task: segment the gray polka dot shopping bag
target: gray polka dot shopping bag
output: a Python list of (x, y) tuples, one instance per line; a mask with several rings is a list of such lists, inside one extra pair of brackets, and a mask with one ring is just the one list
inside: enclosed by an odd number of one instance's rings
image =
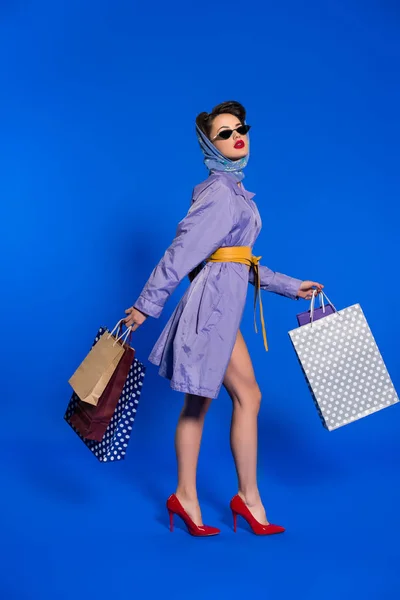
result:
[[(136, 358), (134, 349), (130, 347), (130, 330), (128, 329), (123, 336), (119, 335), (113, 336), (114, 332), (118, 327), (121, 334), (122, 320), (111, 333), (104, 326), (99, 329), (92, 346), (92, 351), (100, 342), (106, 347), (110, 340), (115, 346), (119, 345), (122, 349), (114, 363), (112, 375), (109, 377), (110, 366), (102, 358), (103, 369), (107, 374), (107, 383), (97, 399), (95, 406), (91, 400), (80, 398), (74, 390), (64, 416), (67, 422), (100, 462), (122, 461), (125, 457), (138, 407), (145, 374), (145, 366)], [(98, 362), (94, 358), (91, 365), (86, 370), (88, 374), (87, 379), (93, 381), (92, 371), (99, 373)], [(113, 353), (109, 352), (110, 358)]]
[[(315, 309), (316, 290), (312, 297), (310, 310), (297, 315), (299, 327), (288, 332), (302, 370), (322, 423), (327, 430), (331, 431), (399, 402), (399, 399), (372, 333), (360, 305), (356, 304), (338, 311), (323, 292), (319, 293), (320, 307)], [(324, 296), (329, 303), (324, 305)]]

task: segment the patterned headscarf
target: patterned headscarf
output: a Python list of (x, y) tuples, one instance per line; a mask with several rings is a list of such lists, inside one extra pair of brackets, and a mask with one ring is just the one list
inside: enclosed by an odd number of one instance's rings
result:
[(196, 123), (196, 132), (199, 143), (205, 157), (204, 159), (204, 163), (210, 172), (217, 171), (222, 171), (232, 173), (238, 181), (241, 181), (244, 177), (243, 169), (247, 164), (249, 156), (249, 152), (245, 157), (237, 160), (231, 160), (223, 155), (214, 145), (200, 129)]

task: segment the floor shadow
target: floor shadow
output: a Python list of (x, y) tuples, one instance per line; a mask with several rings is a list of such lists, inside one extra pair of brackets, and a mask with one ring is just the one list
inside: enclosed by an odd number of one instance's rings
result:
[[(92, 484), (87, 481), (83, 470), (74, 469), (71, 463), (71, 452), (66, 459), (65, 448), (58, 448), (52, 443), (29, 441), (29, 452), (17, 453), (12, 454), (15, 468), (22, 476), (24, 482), (28, 483), (36, 490), (50, 497), (53, 502), (64, 502), (76, 504), (85, 504), (95, 499), (95, 491)], [(79, 459), (78, 452), (76, 452), (77, 462)]]
[[(271, 407), (260, 413), (259, 422), (259, 466), (266, 473), (280, 482), (284, 482), (293, 485), (302, 485), (319, 483), (324, 480), (331, 480), (336, 477), (342, 479), (346, 472), (343, 462), (335, 458), (334, 454), (328, 447), (328, 443), (317, 432), (314, 441), (310, 437), (308, 428), (302, 429), (302, 424), (297, 424), (278, 413), (274, 407), (279, 405), (277, 398), (275, 403), (271, 401)], [(280, 397), (279, 402), (283, 402)]]

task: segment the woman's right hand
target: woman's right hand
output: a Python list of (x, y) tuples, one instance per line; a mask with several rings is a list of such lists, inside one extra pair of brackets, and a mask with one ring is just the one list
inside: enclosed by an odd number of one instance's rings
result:
[(147, 315), (146, 315), (135, 308), (131, 307), (124, 312), (128, 315), (124, 320), (126, 327), (131, 327), (133, 332), (137, 330), (140, 325), (147, 319)]

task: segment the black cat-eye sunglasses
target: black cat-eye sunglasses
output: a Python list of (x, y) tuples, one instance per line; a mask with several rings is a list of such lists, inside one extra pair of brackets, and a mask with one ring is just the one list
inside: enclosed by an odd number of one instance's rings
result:
[(233, 129), (225, 129), (219, 132), (217, 136), (216, 136), (210, 141), (214, 141), (218, 139), (226, 140), (230, 138), (234, 131), (236, 131), (241, 135), (246, 135), (250, 129), (252, 127), (249, 125), (242, 125), (238, 127), (232, 130)]

